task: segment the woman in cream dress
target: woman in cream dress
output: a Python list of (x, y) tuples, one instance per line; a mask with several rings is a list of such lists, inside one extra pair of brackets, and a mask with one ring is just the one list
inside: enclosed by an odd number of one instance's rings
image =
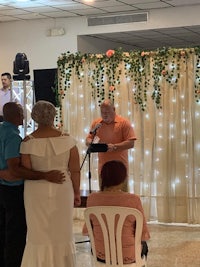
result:
[(38, 101), (34, 106), (31, 114), (34, 121), (38, 124), (38, 128), (22, 142), (20, 151), (21, 155), (22, 165), (37, 171), (62, 170), (65, 174), (65, 178), (63, 182), (59, 184), (52, 183), (44, 180), (25, 180), (24, 198), (27, 224), (27, 241), (22, 261), (21, 267), (75, 267), (75, 247), (73, 239), (73, 206), (80, 206), (80, 164), (78, 151), (73, 138), (65, 134), (54, 128), (53, 124), (56, 113), (55, 107), (50, 103), (46, 101)]

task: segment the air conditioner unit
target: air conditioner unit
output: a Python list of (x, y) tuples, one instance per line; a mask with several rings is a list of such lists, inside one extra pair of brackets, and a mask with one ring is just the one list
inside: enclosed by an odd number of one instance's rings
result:
[(115, 14), (107, 16), (96, 16), (88, 17), (87, 22), (88, 20), (88, 26), (108, 25), (115, 24), (129, 23), (140, 22), (146, 22), (148, 19), (148, 12), (140, 12), (142, 13), (138, 13), (120, 14)]

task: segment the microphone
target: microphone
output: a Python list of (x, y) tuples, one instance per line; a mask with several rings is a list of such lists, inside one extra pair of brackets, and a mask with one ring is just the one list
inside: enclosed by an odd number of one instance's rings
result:
[(97, 129), (99, 129), (102, 125), (103, 124), (99, 123), (90, 131), (90, 134), (92, 134), (96, 133)]

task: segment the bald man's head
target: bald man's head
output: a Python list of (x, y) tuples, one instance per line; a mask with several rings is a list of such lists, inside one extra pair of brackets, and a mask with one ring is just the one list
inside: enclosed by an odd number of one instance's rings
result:
[(6, 121), (15, 124), (17, 126), (22, 125), (23, 123), (23, 118), (24, 118), (23, 114), (23, 110), (21, 105), (16, 103), (17, 102), (9, 102), (5, 104), (4, 103), (3, 110), (3, 115), (4, 121)]

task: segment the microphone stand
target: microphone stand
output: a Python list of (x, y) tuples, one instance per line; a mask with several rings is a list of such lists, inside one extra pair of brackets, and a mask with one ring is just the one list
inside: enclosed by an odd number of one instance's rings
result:
[(88, 148), (85, 156), (81, 165), (80, 170), (81, 170), (85, 161), (87, 157), (88, 154), (88, 171), (89, 187), (89, 193), (91, 193), (91, 166), (90, 162), (91, 156), (91, 145), (93, 144), (94, 138), (95, 138), (97, 129), (93, 132), (93, 135), (92, 140)]

